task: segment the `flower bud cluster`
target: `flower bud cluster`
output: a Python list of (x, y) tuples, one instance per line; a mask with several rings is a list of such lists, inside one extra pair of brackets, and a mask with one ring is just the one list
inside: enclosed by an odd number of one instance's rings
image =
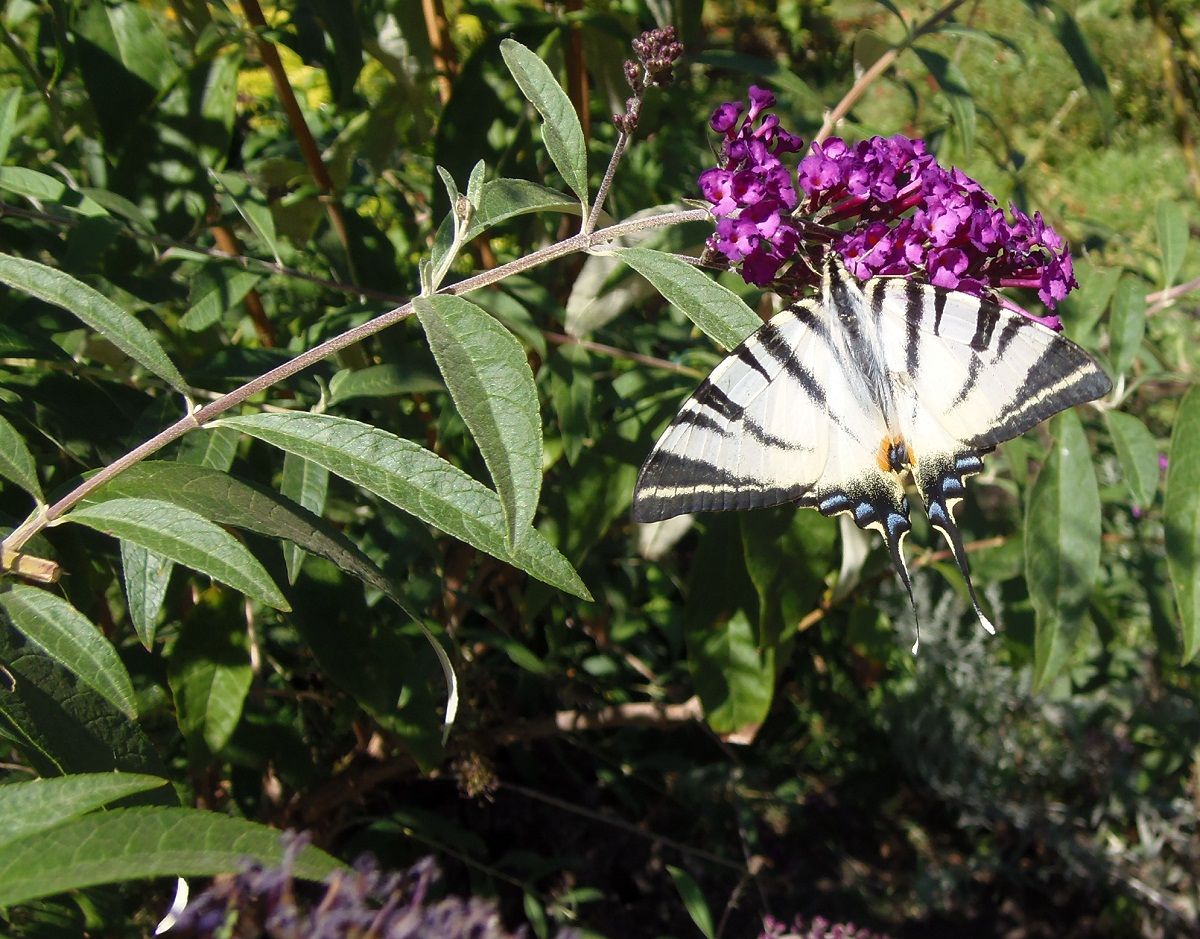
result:
[(638, 61), (626, 60), (623, 64), (624, 73), (634, 95), (627, 99), (625, 113), (612, 115), (614, 124), (624, 134), (632, 134), (637, 128), (641, 99), (647, 88), (653, 86), (666, 87), (673, 79), (673, 67), (684, 51), (682, 43), (677, 40), (674, 26), (645, 31), (631, 42)]
[[(777, 116), (762, 114), (775, 100), (760, 88), (750, 87), (750, 111), (738, 126), (742, 102), (723, 103), (714, 112), (709, 125), (726, 139), (719, 166), (700, 174), (699, 185), (717, 220), (708, 248), (739, 267), (746, 281), (760, 286), (788, 279), (798, 286), (812, 282), (811, 265), (795, 264), (781, 275), (784, 266), (800, 256), (802, 229), (822, 228), (853, 274), (863, 280), (876, 275), (917, 275), (933, 284), (982, 296), (1002, 287), (1035, 288), (1042, 302), (1051, 309), (1076, 285), (1068, 246), (1037, 212), (1031, 217), (1010, 204), (1007, 217), (992, 194), (958, 169), (941, 167), (922, 142), (902, 136), (876, 137), (851, 145), (836, 137), (813, 145), (800, 163), (795, 181), (778, 154), (801, 149), (799, 140), (779, 128)], [(1057, 316), (1041, 320), (1058, 329)], [(993, 298), (1025, 314), (1008, 300)]]

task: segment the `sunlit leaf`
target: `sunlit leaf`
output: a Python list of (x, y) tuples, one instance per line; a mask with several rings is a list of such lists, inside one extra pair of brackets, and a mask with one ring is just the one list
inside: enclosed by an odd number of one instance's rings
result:
[(53, 828), (64, 822), (131, 795), (165, 786), (168, 781), (159, 777), (127, 773), (86, 773), (12, 783), (0, 787), (0, 848), (21, 838)]
[(188, 386), (152, 333), (135, 318), (99, 292), (63, 272), (33, 261), (0, 254), (0, 282), (67, 310), (106, 338), (136, 361), (180, 391), (186, 393)]
[(223, 419), (222, 424), (242, 431), (276, 447), (297, 454), (327, 467), (331, 472), (359, 485), (433, 526), (564, 591), (588, 600), (592, 598), (568, 561), (534, 529), (521, 533), (515, 546), (509, 548), (506, 521), (497, 495), (456, 467), (417, 444), (366, 424), (326, 414), (296, 413), (261, 413)]
[(140, 498), (118, 498), (78, 508), (66, 515), (61, 521), (81, 524), (118, 538), (132, 542), (228, 585), (252, 598), (281, 610), (290, 609), (287, 601), (261, 565), (240, 542), (203, 516), (170, 502)]
[(727, 349), (735, 348), (763, 323), (740, 298), (686, 261), (669, 254), (651, 249), (630, 247), (613, 249), (619, 257), (654, 285), (667, 300), (677, 307), (715, 342)]
[(1157, 212), (1157, 234), (1163, 272), (1164, 288), (1173, 284), (1182, 266), (1187, 249), (1189, 233), (1186, 217), (1180, 204), (1174, 198), (1165, 198), (1159, 201)]
[(1168, 570), (1177, 603), (1183, 638), (1184, 662), (1191, 661), (1200, 649), (1200, 486), (1196, 485), (1200, 477), (1200, 387), (1193, 386), (1185, 396), (1176, 415), (1169, 452), (1164, 511), (1164, 524)]
[(1151, 433), (1142, 420), (1132, 414), (1116, 411), (1107, 411), (1106, 417), (1121, 467), (1135, 504), (1144, 508), (1151, 503), (1157, 490), (1160, 472), (1158, 447)]
[(1045, 688), (1067, 662), (1086, 619), (1088, 604), (1099, 569), (1101, 532), (1099, 491), (1087, 438), (1077, 415), (1069, 409), (1054, 419), (1055, 443), (1028, 497), (1025, 530), (1026, 580), (1037, 618), (1035, 646), (1034, 687)]
[(690, 917), (705, 939), (714, 939), (714, 925), (711, 912), (701, 890), (695, 880), (684, 869), (671, 865), (667, 865), (668, 872)]
[(585, 142), (581, 125), (569, 98), (548, 67), (537, 54), (512, 38), (502, 40), (500, 47), (505, 62), (525, 97), (533, 104), (543, 119), (542, 134), (549, 155), (565, 181), (585, 206), (588, 202), (587, 157)]
[(493, 317), (465, 299), (448, 295), (417, 299), (414, 305), (453, 401), (479, 447), (493, 479), (508, 525), (509, 542), (513, 544), (532, 522), (542, 481), (542, 432), (537, 391), (524, 349), (515, 337)]
[(1126, 373), (1134, 361), (1140, 349), (1145, 332), (1146, 292), (1140, 280), (1129, 274), (1121, 277), (1113, 297), (1110, 319), (1110, 355), (1114, 371), (1119, 375)]
[(0, 608), (13, 626), (65, 668), (123, 713), (132, 718), (138, 715), (130, 676), (115, 648), (96, 626), (64, 599), (46, 590), (21, 584), (15, 584), (0, 594)]
[[(284, 855), (279, 832), (253, 822), (220, 813), (187, 808), (146, 807), (94, 813), (9, 843), (0, 859), (0, 907), (10, 906), (42, 897), (94, 885), (165, 876), (201, 877), (240, 871), (247, 857), (268, 866), (278, 865)], [(338, 861), (309, 845), (298, 854), (293, 871), (301, 879), (320, 880), (338, 868)]]
[(44, 503), (45, 499), (37, 473), (34, 460), (23, 439), (13, 426), (0, 415), (0, 476), (15, 483), (31, 495), (40, 503)]
[[(284, 459), (280, 490), (282, 495), (318, 516), (323, 513), (328, 489), (329, 474), (327, 469), (288, 452)], [(289, 582), (295, 584), (305, 555), (304, 550), (293, 542), (286, 542), (283, 547)]]

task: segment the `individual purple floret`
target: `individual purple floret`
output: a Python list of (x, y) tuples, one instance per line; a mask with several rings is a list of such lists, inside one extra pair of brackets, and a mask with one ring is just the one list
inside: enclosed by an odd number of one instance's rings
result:
[(888, 939), (887, 935), (876, 933), (857, 927), (852, 923), (832, 923), (819, 916), (806, 923), (802, 917), (796, 917), (791, 925), (769, 916), (764, 918), (762, 931), (757, 939)]
[(1061, 328), (1057, 316), (1038, 318), (993, 292), (1004, 287), (1032, 288), (1051, 310), (1077, 285), (1067, 245), (1037, 212), (1032, 218), (1010, 204), (1007, 216), (990, 193), (959, 169), (940, 166), (921, 141), (902, 136), (874, 137), (851, 145), (837, 137), (813, 143), (794, 174), (779, 158), (802, 148), (801, 140), (780, 128), (777, 116), (764, 113), (775, 103), (770, 92), (751, 86), (749, 110), (740, 101), (721, 104), (713, 113), (709, 125), (726, 139), (717, 166), (702, 173), (698, 184), (717, 221), (707, 248), (738, 268), (746, 281), (759, 286), (770, 284), (787, 292), (812, 283), (814, 264), (792, 263), (815, 242), (832, 243), (854, 275), (863, 280), (876, 275), (916, 275), (935, 285), (987, 297), (1055, 328)]
[[(284, 858), (279, 868), (267, 869), (253, 865), (237, 875), (217, 878), (212, 885), (188, 904), (167, 936), (194, 939), (215, 939), (219, 936), (235, 939), (491, 939), (526, 939), (526, 929), (513, 933), (504, 929), (495, 902), (478, 898), (445, 897), (431, 900), (430, 894), (440, 875), (433, 858), (425, 858), (401, 873), (384, 872), (369, 858), (360, 859), (351, 870), (337, 870), (321, 885), (298, 882), (293, 877), (296, 858), (308, 841), (307, 836), (288, 834), (284, 836)], [(577, 934), (571, 930), (560, 930), (555, 939), (572, 939)]]

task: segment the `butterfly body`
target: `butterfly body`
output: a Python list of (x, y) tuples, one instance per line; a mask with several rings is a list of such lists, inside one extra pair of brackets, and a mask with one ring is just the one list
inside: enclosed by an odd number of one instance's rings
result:
[(982, 469), (982, 455), (1063, 409), (1108, 393), (1112, 383), (1087, 352), (1041, 324), (985, 300), (901, 278), (875, 278), (860, 286), (832, 252), (825, 261), (820, 299), (799, 301), (763, 325), (716, 367), (691, 396), (650, 453), (635, 488), (633, 515), (639, 521), (659, 520), (688, 512), (753, 508), (788, 503), (814, 507), (826, 515), (849, 514), (860, 528), (879, 530), (911, 598), (911, 587), (901, 548), (910, 527), (906, 482), (915, 484), (932, 526), (943, 534), (964, 577), (981, 624), (993, 631), (976, 599), (954, 513), (965, 494), (964, 480)]

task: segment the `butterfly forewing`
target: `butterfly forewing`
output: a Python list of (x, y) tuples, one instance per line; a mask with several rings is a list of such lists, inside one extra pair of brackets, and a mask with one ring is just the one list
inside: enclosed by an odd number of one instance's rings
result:
[[(777, 315), (732, 352), (695, 391), (655, 446), (641, 472), (634, 498), (634, 518), (640, 521), (659, 520), (687, 512), (762, 507), (788, 502), (815, 503), (819, 482), (847, 464), (846, 452), (856, 447), (854, 440), (846, 440), (845, 418), (831, 419), (831, 408), (846, 412), (849, 393), (845, 378), (831, 368), (832, 360), (824, 337), (811, 327), (820, 310), (813, 303), (802, 303)], [(849, 417), (861, 420), (851, 399)]]

